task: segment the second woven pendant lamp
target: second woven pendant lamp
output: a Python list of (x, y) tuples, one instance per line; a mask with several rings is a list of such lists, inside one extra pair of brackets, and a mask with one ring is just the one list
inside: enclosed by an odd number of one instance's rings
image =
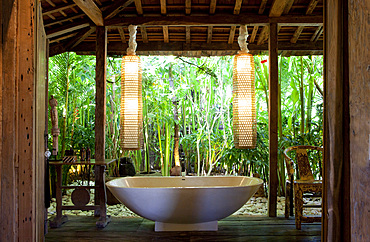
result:
[(239, 32), (238, 42), (241, 49), (235, 57), (234, 59), (233, 74), (233, 125), (234, 143), (235, 147), (240, 149), (255, 148), (256, 146), (257, 135), (256, 122), (255, 93), (255, 71), (253, 55), (249, 54), (248, 51), (246, 40), (248, 36), (246, 26), (241, 26)]

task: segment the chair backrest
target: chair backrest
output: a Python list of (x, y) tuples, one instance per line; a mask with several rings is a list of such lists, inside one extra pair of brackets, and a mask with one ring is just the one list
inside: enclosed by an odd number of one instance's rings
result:
[(322, 151), (323, 149), (324, 148), (313, 146), (308, 146), (298, 145), (300, 146), (295, 146), (289, 147), (283, 151), (288, 174), (289, 177), (293, 176), (294, 172), (294, 160), (289, 157), (288, 152), (296, 150), (296, 155), (295, 159), (298, 167), (299, 177), (300, 175), (300, 180), (314, 180), (314, 179), (308, 157), (307, 150), (315, 150)]

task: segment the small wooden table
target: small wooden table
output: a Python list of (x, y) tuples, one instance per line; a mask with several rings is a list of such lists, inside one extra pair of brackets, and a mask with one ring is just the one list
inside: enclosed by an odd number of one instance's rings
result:
[[(115, 161), (115, 159), (107, 159), (103, 161), (97, 161), (93, 159), (89, 161), (79, 161), (66, 163), (61, 161), (49, 161), (49, 165), (54, 165), (56, 168), (57, 177), (56, 190), (56, 216), (54, 220), (50, 222), (50, 227), (55, 228), (59, 227), (68, 220), (67, 216), (62, 214), (62, 210), (94, 210), (94, 215), (99, 216), (99, 220), (96, 222), (96, 226), (100, 228), (104, 228), (110, 221), (110, 216), (106, 214), (106, 199), (105, 176), (105, 169), (107, 165)], [(87, 185), (89, 186), (62, 186), (62, 165), (91, 165), (95, 166), (95, 185), (93, 186)], [(94, 205), (72, 205), (66, 206), (62, 205), (62, 189), (78, 189), (76, 188), (95, 189)]]

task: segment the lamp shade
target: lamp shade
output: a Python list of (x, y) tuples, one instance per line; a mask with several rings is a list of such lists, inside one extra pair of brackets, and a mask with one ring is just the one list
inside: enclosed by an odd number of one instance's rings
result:
[(141, 65), (140, 58), (135, 55), (128, 55), (123, 57), (121, 69), (121, 96), (120, 129), (120, 142), (122, 150), (137, 150), (143, 148), (143, 134), (142, 129), (143, 125), (142, 112), (142, 84)]
[(233, 72), (233, 125), (234, 143), (235, 147), (240, 149), (255, 148), (257, 139), (256, 120), (255, 95), (255, 72), (253, 55), (246, 53), (235, 55), (234, 61)]

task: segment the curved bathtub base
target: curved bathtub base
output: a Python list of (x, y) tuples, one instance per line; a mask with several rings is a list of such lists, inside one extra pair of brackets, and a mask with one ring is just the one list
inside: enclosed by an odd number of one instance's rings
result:
[(165, 223), (156, 221), (155, 224), (155, 230), (156, 232), (169, 231), (217, 231), (218, 229), (218, 225), (217, 221), (213, 221), (201, 223), (187, 224), (166, 223)]

